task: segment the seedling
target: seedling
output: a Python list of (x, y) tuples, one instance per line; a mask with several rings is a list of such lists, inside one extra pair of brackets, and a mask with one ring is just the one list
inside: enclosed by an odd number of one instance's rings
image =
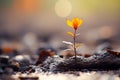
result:
[(65, 41), (62, 42), (73, 46), (73, 48), (75, 56), (75, 64), (77, 59), (76, 58), (77, 55), (76, 50), (81, 44), (76, 44), (76, 37), (80, 34), (77, 34), (77, 31), (78, 29), (81, 25), (83, 21), (82, 20), (82, 19), (77, 18), (73, 18), (72, 21), (71, 21), (67, 19), (66, 22), (68, 26), (74, 29), (74, 32), (67, 32), (71, 37), (72, 35), (73, 41), (73, 43)]

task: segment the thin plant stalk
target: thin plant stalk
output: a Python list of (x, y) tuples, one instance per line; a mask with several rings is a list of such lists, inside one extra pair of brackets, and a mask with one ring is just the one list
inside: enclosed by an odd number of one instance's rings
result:
[(76, 30), (74, 30), (74, 35), (73, 39), (74, 37), (73, 41), (74, 39), (73, 43), (74, 47), (75, 59), (75, 65), (77, 63), (77, 59), (76, 56), (77, 56), (75, 44), (76, 40)]

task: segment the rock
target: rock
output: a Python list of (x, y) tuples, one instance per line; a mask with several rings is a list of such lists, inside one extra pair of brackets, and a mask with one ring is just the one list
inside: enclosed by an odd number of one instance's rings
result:
[(42, 50), (39, 54), (39, 58), (37, 60), (35, 64), (38, 65), (43, 63), (41, 62), (43, 62), (49, 57), (53, 57), (55, 55), (54, 51), (48, 50)]
[(51, 72), (53, 72), (56, 66), (57, 65), (64, 60), (63, 59), (63, 58), (58, 57), (60, 56), (55, 56), (53, 57), (48, 57), (43, 63), (41, 67), (42, 67), (42, 70), (46, 72), (46, 71)]
[(1, 67), (0, 69), (0, 74), (3, 74), (4, 72), (4, 71)]
[[(18, 71), (19, 67), (19, 63), (16, 62), (12, 63), (14, 62), (10, 62), (10, 58), (7, 56), (2, 56), (1, 54), (0, 59), (0, 67), (3, 71), (4, 72), (9, 73), (13, 71), (11, 70)], [(6, 69), (7, 69), (7, 70), (6, 71)]]
[(75, 57), (72, 57), (61, 62), (54, 67), (54, 71), (64, 72), (65, 71), (79, 71), (83, 69), (93, 70), (97, 69), (98, 70), (115, 70), (120, 69), (120, 56), (117, 54), (119, 53), (113, 54), (113, 51), (103, 50), (104, 51), (100, 51), (102, 52), (98, 54), (100, 55), (97, 54), (96, 56), (96, 54), (90, 57), (86, 58), (85, 58), (81, 56), (77, 56), (77, 61), (75, 65)]
[(98, 54), (95, 54), (87, 58), (82, 56), (77, 56), (77, 61), (75, 64), (75, 58), (74, 56), (67, 59), (62, 58), (58, 56), (57, 55), (52, 57), (48, 57), (45, 61), (41, 62), (43, 63), (37, 66), (34, 65), (30, 66), (25, 66), (23, 70), (25, 72), (36, 72), (34, 71), (41, 72), (51, 72), (55, 73), (59, 72), (74, 71), (82, 71), (84, 72), (94, 70), (92, 71), (97, 70), (95, 71), (99, 70), (97, 71), (104, 70), (116, 70), (120, 69), (120, 55), (119, 57), (118, 53), (115, 52), (110, 50), (102, 50), (104, 51), (100, 51), (102, 52)]
[(7, 56), (1, 55), (0, 58), (0, 63), (3, 64), (8, 64), (9, 56)]
[(11, 65), (14, 69), (16, 71), (19, 69), (20, 72), (24, 72), (25, 69), (28, 68), (28, 67), (31, 63), (32, 62), (30, 56), (28, 55), (18, 55), (14, 57), (9, 61)]
[(112, 47), (110, 43), (106, 42), (104, 43), (103, 43), (98, 46), (97, 47), (95, 51), (95, 54), (102, 54), (100, 53), (104, 52), (102, 51), (107, 49), (112, 50)]

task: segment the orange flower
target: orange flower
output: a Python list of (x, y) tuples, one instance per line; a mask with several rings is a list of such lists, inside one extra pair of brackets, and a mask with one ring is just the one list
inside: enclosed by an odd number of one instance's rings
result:
[(78, 28), (78, 26), (79, 28), (83, 21), (82, 20), (82, 19), (77, 18), (73, 18), (72, 21), (71, 21), (67, 19), (66, 21), (67, 25), (75, 29), (76, 31)]

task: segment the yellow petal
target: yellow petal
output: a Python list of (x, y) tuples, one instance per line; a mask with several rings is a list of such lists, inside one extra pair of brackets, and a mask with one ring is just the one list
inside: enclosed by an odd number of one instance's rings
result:
[(79, 18), (78, 27), (80, 27), (83, 22), (81, 18), (80, 20)]
[(71, 21), (67, 19), (66, 21), (67, 25), (73, 28), (73, 25)]
[(73, 24), (74, 22), (78, 22), (79, 20), (79, 18), (73, 18), (72, 20)]
[(74, 37), (74, 34), (71, 32), (67, 32), (70, 36)]

